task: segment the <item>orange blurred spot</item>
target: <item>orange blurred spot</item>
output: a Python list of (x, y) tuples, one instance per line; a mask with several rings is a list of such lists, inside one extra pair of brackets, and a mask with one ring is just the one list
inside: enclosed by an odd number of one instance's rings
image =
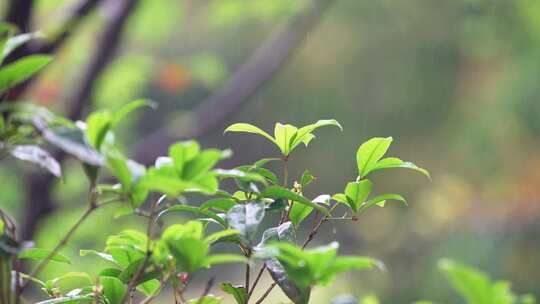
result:
[(60, 94), (61, 90), (60, 86), (57, 82), (45, 81), (40, 81), (37, 85), (33, 92), (33, 95), (38, 103), (44, 105), (52, 104), (60, 99)]
[(181, 65), (175, 64), (170, 64), (165, 66), (159, 71), (157, 76), (156, 81), (159, 87), (163, 90), (170, 93), (174, 93), (179, 91), (185, 88), (190, 85), (191, 81), (191, 74), (189, 70), (185, 68)]

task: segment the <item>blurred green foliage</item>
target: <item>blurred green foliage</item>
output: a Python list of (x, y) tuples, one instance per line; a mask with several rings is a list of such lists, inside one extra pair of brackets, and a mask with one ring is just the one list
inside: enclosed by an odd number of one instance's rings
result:
[[(408, 159), (413, 156), (432, 172), (433, 184), (421, 193), (409, 193), (410, 185), (422, 182), (420, 177), (393, 177), (373, 176), (379, 180), (392, 180), (407, 197), (410, 205), (405, 214), (390, 207), (383, 213), (369, 212), (359, 226), (339, 227), (346, 240), (345, 252), (358, 248), (385, 261), (391, 272), (368, 280), (362, 274), (344, 279), (338, 288), (321, 292), (321, 304), (353, 285), (359, 296), (371, 290), (379, 295), (382, 303), (408, 303), (420, 298), (459, 303), (436, 269), (436, 261), (444, 255), (478, 266), (494, 276), (507, 278), (518, 292), (533, 291), (538, 296), (537, 284), (540, 274), (530, 269), (540, 269), (538, 223), (540, 212), (540, 159), (539, 155), (540, 120), (539, 89), (540, 4), (532, 1), (478, 0), (440, 1), (416, 0), (344, 1), (333, 3), (318, 27), (272, 81), (260, 90), (233, 120), (257, 123), (266, 130), (276, 121), (301, 125), (323, 117), (337, 117), (346, 129), (332, 144), (313, 143), (311, 155), (296, 160), (290, 171), (298, 175), (308, 166), (320, 180), (321, 191), (335, 192), (356, 169), (348, 165), (355, 157), (350, 153), (358, 141), (369, 137), (393, 135), (400, 140), (394, 143), (397, 153)], [(132, 19), (119, 54), (103, 75), (94, 96), (97, 107), (121, 105), (135, 96), (155, 99), (161, 104), (156, 112), (133, 118), (124, 145), (129, 146), (166, 122), (176, 126), (244, 61), (276, 24), (303, 8), (302, 1), (241, 0), (187, 1), (145, 0)], [(102, 22), (102, 11), (92, 15), (27, 98), (63, 110), (62, 99), (70, 92), (94, 47), (92, 42)], [(40, 224), (39, 244), (50, 244), (62, 228), (55, 226), (55, 219), (77, 215), (84, 187), (72, 182), (73, 178), (55, 194), (62, 207)], [(24, 181), (16, 173), (23, 165), (3, 164), (0, 169), (1, 182), (0, 203), (18, 215), (25, 198)], [(87, 224), (75, 238), (80, 243), (88, 242), (88, 234), (97, 243), (103, 243), (105, 231), (119, 231), (134, 224), (127, 218), (108, 228), (114, 210), (101, 210), (102, 214)], [(244, 149), (248, 139), (220, 137), (220, 129), (202, 139), (237, 152), (230, 165), (241, 159), (256, 160), (267, 148), (261, 139), (259, 147)], [(68, 0), (39, 0), (36, 27), (53, 28), (59, 18), (57, 12)], [(81, 169), (68, 163), (64, 169), (68, 176), (82, 177)], [(79, 268), (89, 268), (88, 260), (74, 258)], [(75, 256), (68, 247), (65, 254)], [(51, 267), (48, 274), (58, 272)]]

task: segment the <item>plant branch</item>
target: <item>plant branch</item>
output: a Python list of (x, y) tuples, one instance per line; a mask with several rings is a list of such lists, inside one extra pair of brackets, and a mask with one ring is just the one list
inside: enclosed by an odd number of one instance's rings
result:
[(137, 4), (139, 0), (126, 0), (122, 1), (116, 1), (110, 2), (113, 6), (111, 7), (107, 23), (101, 36), (96, 43), (97, 48), (95, 53), (92, 57), (88, 66), (79, 82), (81, 84), (66, 102), (70, 107), (68, 113), (68, 118), (74, 120), (79, 118), (89, 99), (93, 88), (100, 74), (105, 68), (113, 56), (119, 44), (121, 35), (127, 20), (133, 10)]
[(314, 226), (306, 239), (302, 246), (302, 249), (305, 249), (308, 244), (313, 240), (318, 231), (322, 225), (324, 223), (330, 219), (331, 217), (330, 215), (332, 211), (339, 205), (336, 203), (329, 209), (328, 213), (329, 215), (327, 215), (320, 220), (317, 225)]
[(206, 286), (201, 296), (197, 302), (197, 304), (202, 304), (203, 302), (204, 297), (205, 297), (209, 294), (214, 283), (214, 277), (210, 278), (206, 285)]
[(32, 9), (34, 4), (34, 0), (11, 0), (10, 3), (5, 20), (6, 22), (15, 25), (22, 32), (28, 32), (30, 26), (32, 14)]
[[(88, 217), (91, 214), (100, 206), (97, 203), (97, 194), (96, 189), (94, 183), (90, 188), (90, 192), (89, 197), (88, 206), (84, 213), (80, 217), (64, 236), (57, 244), (52, 251), (48, 254), (46, 258), (41, 261), (36, 267), (29, 275), (29, 277), (34, 277), (43, 270), (44, 267), (50, 262), (52, 257), (58, 253), (67, 243), (73, 235), (82, 224)], [(20, 289), (20, 294), (27, 285), (29, 281), (27, 279), (22, 285)]]
[(277, 284), (276, 282), (275, 282), (270, 285), (270, 286), (265, 292), (255, 303), (256, 304), (261, 304), (264, 300), (270, 293)]
[(72, 3), (70, 3), (68, 8), (64, 9), (67, 11), (66, 16), (58, 29), (57, 33), (53, 34), (54, 38), (53, 40), (47, 43), (30, 44), (30, 53), (47, 53), (49, 54), (54, 52), (65, 43), (65, 42), (82, 22), (85, 16), (86, 16), (98, 5), (101, 0), (77, 0)]
[(250, 289), (250, 267), (249, 263), (250, 262), (246, 263), (245, 276), (245, 289), (248, 290)]
[(161, 290), (164, 288), (168, 281), (171, 275), (171, 272), (169, 272), (160, 280), (160, 284), (158, 288), (154, 293), (143, 300), (140, 304), (147, 304), (151, 302), (153, 300), (159, 295)]
[(119, 303), (124, 303), (131, 295), (136, 287), (137, 282), (143, 273), (149, 261), (152, 254), (152, 247), (151, 249), (152, 242), (154, 217), (156, 216), (155, 209), (157, 204), (157, 200), (153, 200), (150, 207), (147, 225), (147, 229), (146, 234), (147, 238), (146, 251), (144, 259), (141, 264), (138, 268), (136, 274), (128, 281), (127, 291), (124, 295), (123, 300)]
[(259, 271), (257, 275), (255, 280), (252, 285), (251, 290), (248, 290), (248, 294), (247, 298), (248, 302), (255, 289), (258, 284), (259, 281), (267, 267), (265, 263), (263, 263), (263, 265)]

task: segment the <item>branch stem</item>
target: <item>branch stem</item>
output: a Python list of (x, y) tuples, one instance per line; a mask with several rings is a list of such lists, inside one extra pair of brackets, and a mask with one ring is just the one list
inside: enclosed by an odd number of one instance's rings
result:
[[(88, 217), (92, 213), (102, 205), (97, 205), (97, 194), (96, 189), (94, 183), (90, 190), (90, 197), (87, 208), (85, 211), (64, 236), (57, 244), (52, 251), (48, 254), (46, 258), (42, 260), (30, 274), (29, 277), (34, 277), (42, 271), (47, 264), (51, 261), (52, 257), (58, 253), (67, 243), (82, 224)], [(19, 291), (21, 294), (29, 282), (28, 280), (23, 283)]]

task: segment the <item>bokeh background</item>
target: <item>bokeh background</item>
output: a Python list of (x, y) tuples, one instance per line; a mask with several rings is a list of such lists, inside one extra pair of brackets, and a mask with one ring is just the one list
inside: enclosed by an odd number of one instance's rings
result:
[[(321, 244), (339, 239), (342, 253), (375, 256), (386, 263), (387, 272), (344, 273), (332, 287), (318, 288), (313, 302), (326, 304), (333, 295), (348, 292), (359, 296), (376, 293), (383, 303), (408, 303), (425, 298), (442, 303), (461, 303), (437, 268), (437, 259), (446, 256), (482, 269), (494, 278), (512, 280), (515, 291), (540, 296), (540, 107), (540, 2), (495, 0), (355, 0), (313, 1), (319, 3), (314, 17), (310, 0), (140, 0), (126, 23), (113, 56), (96, 79), (85, 111), (115, 107), (142, 96), (158, 102), (157, 110), (134, 113), (120, 129), (120, 139), (127, 154), (141, 161), (166, 153), (166, 146), (142, 145), (148, 137), (165, 132), (170, 136), (195, 134), (205, 147), (233, 148), (235, 157), (220, 165), (227, 168), (278, 154), (274, 147), (253, 135), (222, 135), (223, 128), (234, 122), (249, 122), (271, 131), (275, 122), (303, 125), (326, 117), (340, 120), (345, 130), (322, 129), (308, 149), (303, 148), (292, 155), (292, 176), (299, 176), (306, 167), (319, 179), (307, 192), (308, 196), (339, 192), (356, 171), (354, 153), (361, 142), (373, 136), (394, 136), (394, 143), (390, 152), (430, 170), (433, 180), (429, 182), (419, 174), (399, 171), (375, 175), (376, 190), (403, 193), (410, 206), (390, 205), (369, 210), (355, 223), (335, 223), (317, 240)], [(96, 43), (119, 0), (106, 0), (86, 16), (56, 54), (55, 60), (25, 94), (23, 99), (51, 107), (56, 113), (67, 113), (69, 101), (96, 52), (109, 46)], [(243, 64), (258, 52), (266, 56), (276, 55), (267, 40), (284, 31), (303, 31), (301, 41), (292, 46), (289, 57), (244, 101), (235, 105), (212, 105), (213, 112), (232, 112), (202, 132), (191, 132), (204, 118), (195, 113), (217, 92), (227, 86)], [(81, 167), (67, 159), (64, 163), (65, 177), (48, 185), (55, 208), (32, 221), (37, 226), (31, 233), (41, 247), (52, 246), (67, 228), (59, 224), (75, 219), (82, 211), (87, 183)], [(92, 272), (97, 261), (91, 257), (78, 258), (77, 248), (102, 248), (106, 234), (141, 226), (138, 219), (130, 217), (112, 221), (114, 208), (101, 210), (86, 223), (63, 252), (78, 261), (73, 268)], [(24, 224), (30, 206), (28, 176), (38, 171), (17, 161), (0, 163), (0, 204)], [(52, 34), (64, 19), (71, 0), (35, 0), (31, 28)], [(241, 269), (225, 268), (220, 275), (234, 279)], [(54, 264), (44, 275), (52, 276), (68, 269)], [(310, 25), (297, 29), (298, 18), (312, 18)], [(6, 13), (8, 1), (1, 1), (0, 13)], [(275, 291), (274, 301), (284, 301), (283, 295)]]

